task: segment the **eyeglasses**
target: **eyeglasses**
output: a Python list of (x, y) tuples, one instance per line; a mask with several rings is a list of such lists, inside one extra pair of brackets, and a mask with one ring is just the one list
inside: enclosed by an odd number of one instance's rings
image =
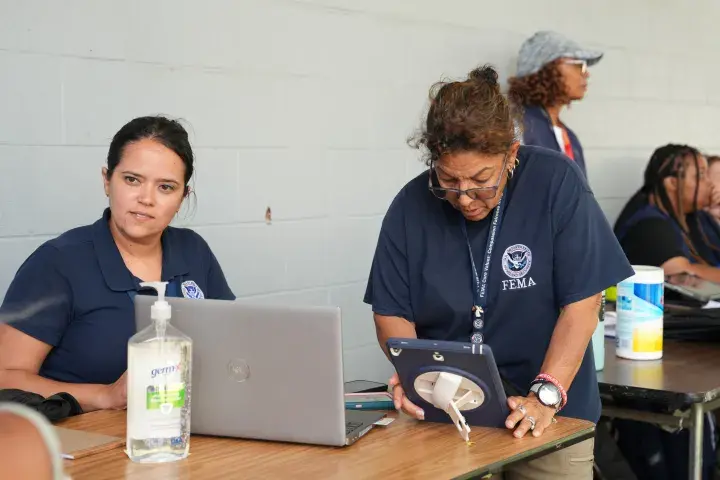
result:
[(562, 61), (564, 62), (562, 63), (578, 66), (582, 74), (586, 74), (588, 66), (586, 60), (576, 59), (567, 59)]
[(429, 173), (428, 188), (436, 197), (442, 200), (455, 200), (459, 198), (464, 194), (472, 200), (490, 199), (495, 197), (499, 188), (503, 175), (506, 170), (507, 160), (509, 152), (506, 152), (500, 172), (494, 186), (479, 187), (463, 190), (459, 189), (442, 187), (436, 172), (436, 168), (433, 163), (429, 169)]

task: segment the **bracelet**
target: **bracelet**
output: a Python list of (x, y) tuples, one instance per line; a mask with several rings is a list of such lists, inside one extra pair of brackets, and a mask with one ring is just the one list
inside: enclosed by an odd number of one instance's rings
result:
[(564, 388), (556, 378), (549, 374), (542, 373), (537, 376), (535, 380), (543, 380), (552, 383), (559, 391), (561, 395), (562, 399), (561, 405), (557, 408), (559, 412), (567, 403), (567, 394)]

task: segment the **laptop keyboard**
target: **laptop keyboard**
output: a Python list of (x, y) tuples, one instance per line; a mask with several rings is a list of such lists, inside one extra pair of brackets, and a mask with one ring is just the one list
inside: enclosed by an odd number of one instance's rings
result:
[(354, 430), (361, 426), (363, 424), (360, 422), (346, 422), (346, 434), (349, 434)]

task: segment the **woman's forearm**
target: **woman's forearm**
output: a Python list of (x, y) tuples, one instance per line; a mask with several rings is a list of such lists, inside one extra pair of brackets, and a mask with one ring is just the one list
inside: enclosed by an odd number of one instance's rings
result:
[(417, 336), (414, 324), (403, 318), (397, 317), (386, 316), (374, 314), (377, 338), (380, 345), (386, 356), (388, 356), (386, 343), (388, 339), (392, 337), (401, 338), (417, 338)]
[(569, 305), (562, 310), (553, 333), (540, 373), (547, 373), (556, 378), (565, 389), (569, 389), (579, 369), (592, 336), (597, 325), (601, 299), (601, 293), (594, 296)]
[(54, 381), (26, 371), (9, 369), (7, 370), (0, 370), (0, 388), (7, 388), (18, 389), (39, 394), (46, 398), (57, 393), (66, 392), (73, 396), (79, 403), (85, 412), (107, 408), (105, 405), (105, 390), (109, 387), (99, 384), (77, 384)]

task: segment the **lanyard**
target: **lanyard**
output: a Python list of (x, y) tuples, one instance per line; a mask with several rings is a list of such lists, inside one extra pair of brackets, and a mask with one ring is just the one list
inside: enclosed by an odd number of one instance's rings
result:
[(473, 331), (471, 338), (471, 343), (482, 344), (484, 338), (482, 332), (484, 327), (485, 315), (485, 311), (487, 307), (488, 291), (488, 279), (492, 254), (497, 234), (499, 230), (504, 206), (504, 191), (499, 202), (495, 209), (488, 235), (485, 254), (482, 266), (482, 276), (478, 276), (478, 271), (475, 264), (470, 241), (467, 231), (467, 222), (464, 218), (461, 227), (467, 243), (474, 285), (473, 292), (473, 298), (474, 304), (472, 309)]

